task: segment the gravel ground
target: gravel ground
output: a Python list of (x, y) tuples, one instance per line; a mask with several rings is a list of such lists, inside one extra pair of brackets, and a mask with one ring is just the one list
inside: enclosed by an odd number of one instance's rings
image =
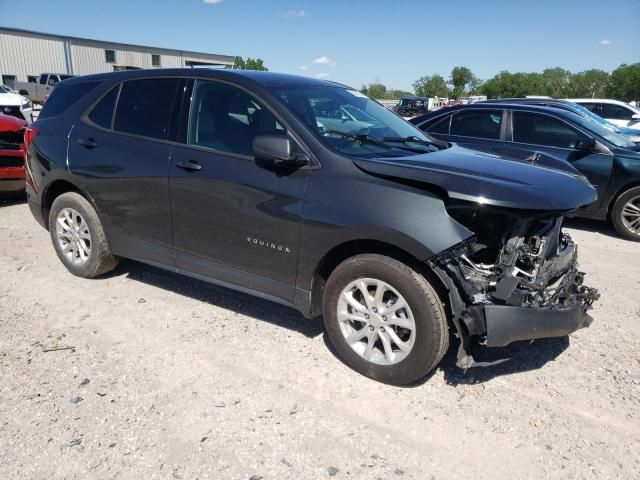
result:
[(640, 478), (640, 269), (640, 245), (619, 239), (600, 223), (574, 222), (569, 230), (580, 245), (582, 266), (590, 283), (603, 293), (593, 312), (594, 325), (567, 338), (517, 344), (492, 353), (491, 358), (512, 358), (499, 366), (460, 372), (451, 352), (430, 379), (412, 388), (389, 387), (361, 377), (343, 365), (327, 346), (320, 321), (306, 321), (293, 310), (127, 260), (105, 279), (84, 280), (68, 274), (53, 252), (47, 233), (36, 224), (23, 202), (0, 204), (0, 478), (58, 478), (295, 479), (350, 478), (382, 479), (555, 478)]

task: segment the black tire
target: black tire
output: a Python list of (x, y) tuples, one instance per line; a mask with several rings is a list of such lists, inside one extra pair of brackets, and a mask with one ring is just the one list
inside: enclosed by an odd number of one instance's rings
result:
[[(323, 296), (323, 313), (325, 326), (329, 338), (337, 353), (347, 365), (363, 375), (382, 382), (395, 385), (406, 385), (419, 381), (438, 365), (448, 348), (449, 342), (449, 334), (443, 305), (438, 295), (427, 279), (405, 264), (392, 258), (376, 254), (362, 254), (350, 258), (342, 262), (332, 273), (327, 281)], [(352, 282), (361, 278), (370, 278), (380, 280), (391, 286), (405, 299), (413, 314), (415, 325), (415, 338), (413, 347), (405, 357), (397, 363), (389, 365), (381, 365), (368, 360), (356, 352), (346, 340), (340, 328), (338, 317), (338, 305), (341, 294)]]
[[(76, 192), (69, 192), (61, 195), (54, 200), (50, 212), (48, 222), (51, 239), (59, 259), (72, 274), (84, 278), (93, 278), (113, 270), (118, 265), (118, 259), (112, 254), (100, 221), (94, 208), (86, 199)], [(69, 259), (63, 252), (63, 248), (57, 238), (56, 223), (59, 214), (65, 207), (77, 211), (86, 224), (91, 238), (88, 257), (84, 263), (78, 264)]]
[(632, 199), (637, 198), (638, 200), (634, 202), (636, 205), (640, 205), (640, 186), (638, 187), (634, 187), (624, 192), (618, 197), (611, 210), (611, 222), (616, 231), (624, 238), (633, 241), (640, 242), (640, 229), (637, 229), (639, 233), (635, 233), (626, 227), (623, 217), (623, 210), (626, 204)]

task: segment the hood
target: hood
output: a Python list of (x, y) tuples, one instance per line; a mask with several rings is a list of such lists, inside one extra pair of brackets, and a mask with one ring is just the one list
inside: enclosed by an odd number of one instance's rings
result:
[(4, 114), (0, 111), (0, 132), (5, 131), (20, 131), (25, 127), (27, 123), (25, 120), (21, 119), (8, 115)]
[(0, 93), (0, 106), (20, 106), (27, 100), (22, 96), (18, 94), (12, 93)]
[(365, 172), (380, 176), (420, 182), (444, 189), (451, 198), (508, 208), (561, 211), (572, 210), (589, 204), (596, 199), (596, 191), (582, 174), (541, 166), (539, 162), (535, 165), (509, 157), (490, 154), (457, 146), (436, 152), (400, 158), (354, 159), (354, 163)]

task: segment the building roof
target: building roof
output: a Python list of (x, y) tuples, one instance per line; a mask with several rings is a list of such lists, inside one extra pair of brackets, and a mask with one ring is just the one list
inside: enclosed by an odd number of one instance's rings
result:
[(6, 33), (18, 35), (25, 35), (43, 37), (51, 39), (66, 40), (98, 43), (107, 46), (123, 49), (151, 49), (159, 53), (206, 58), (230, 64), (233, 64), (235, 56), (193, 51), (141, 45), (109, 41), (99, 40), (88, 38), (34, 31), (23, 29), (19, 29), (0, 26), (0, 33)]

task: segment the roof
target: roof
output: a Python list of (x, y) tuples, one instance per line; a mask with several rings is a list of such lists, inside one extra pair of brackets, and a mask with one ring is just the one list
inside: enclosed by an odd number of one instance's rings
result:
[(84, 42), (89, 42), (100, 43), (106, 46), (120, 47), (122, 49), (130, 48), (141, 49), (152, 49), (162, 53), (186, 56), (205, 57), (226, 63), (233, 64), (235, 56), (229, 55), (214, 54), (210, 53), (159, 47), (147, 46), (135, 44), (124, 43), (87, 38), (41, 32), (0, 26), (0, 33), (5, 33), (21, 35), (29, 35), (61, 40), (72, 40)]
[(169, 76), (204, 77), (223, 79), (239, 78), (249, 80), (263, 86), (285, 85), (290, 86), (317, 86), (350, 88), (350, 87), (334, 82), (296, 75), (260, 71), (211, 68), (154, 68), (150, 69), (142, 69), (77, 76), (65, 81), (65, 83), (73, 83), (91, 80), (124, 79), (144, 77)]
[(415, 118), (411, 119), (411, 123), (417, 125), (459, 110), (502, 108), (517, 111), (528, 111), (544, 113), (567, 118), (571, 120), (580, 122), (581, 117), (573, 112), (566, 110), (522, 103), (511, 103), (507, 102), (501, 103), (497, 101), (495, 102), (480, 102), (471, 104), (457, 105), (444, 109), (440, 109)]

